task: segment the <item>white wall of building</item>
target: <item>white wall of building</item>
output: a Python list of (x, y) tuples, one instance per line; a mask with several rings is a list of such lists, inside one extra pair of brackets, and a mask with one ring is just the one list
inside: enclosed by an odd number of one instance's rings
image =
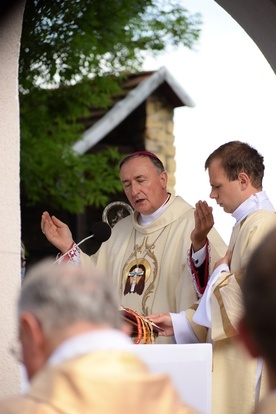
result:
[(11, 395), (19, 391), (19, 366), (9, 350), (10, 346), (16, 342), (16, 323), (15, 304), (20, 285), (20, 233), (21, 229), (20, 220), (19, 175), (19, 112), (18, 89), (18, 61), (24, 2), (17, 3), (15, 10), (1, 18), (0, 27), (0, 133), (0, 151), (1, 156), (0, 169), (0, 288), (0, 397)]

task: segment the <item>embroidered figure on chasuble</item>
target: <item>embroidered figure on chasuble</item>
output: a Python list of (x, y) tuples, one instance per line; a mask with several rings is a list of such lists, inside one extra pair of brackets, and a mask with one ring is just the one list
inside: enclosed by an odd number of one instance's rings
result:
[[(136, 241), (137, 233), (134, 229), (134, 254), (135, 260), (130, 263), (131, 269), (126, 273), (127, 278), (125, 283), (125, 287), (124, 294), (136, 292), (141, 295), (144, 289), (145, 283), (150, 276), (150, 271), (151, 267), (149, 262), (145, 259), (147, 255), (155, 264), (156, 269), (158, 263), (154, 254), (153, 249), (155, 248), (155, 244), (162, 235), (166, 228), (166, 225), (158, 234), (157, 236), (151, 244), (147, 244), (148, 237), (145, 238), (140, 246), (137, 246)], [(138, 257), (138, 253), (142, 256), (140, 260)]]
[[(128, 295), (134, 293), (142, 296), (142, 306), (141, 308), (142, 314), (147, 315), (148, 313), (147, 301), (148, 301), (156, 286), (156, 281), (158, 273), (158, 261), (153, 250), (148, 250), (151, 245), (147, 245), (148, 237), (145, 237), (142, 244), (137, 247), (136, 251), (138, 258), (135, 258), (135, 251), (131, 254), (122, 271), (123, 276), (122, 281), (122, 288), (124, 295)], [(146, 247), (147, 252), (147, 257), (143, 258), (144, 257), (139, 258)], [(134, 282), (136, 282), (134, 290), (132, 293), (131, 288)], [(138, 269), (138, 272), (136, 274), (136, 281), (135, 280), (135, 270)]]
[[(137, 293), (138, 295), (142, 295), (146, 283), (150, 276), (151, 271), (150, 270), (150, 265), (146, 259), (142, 259), (138, 261), (135, 259), (127, 266), (127, 270), (124, 279), (124, 286), (125, 284), (124, 295), (131, 293)], [(123, 272), (124, 274), (124, 269)]]

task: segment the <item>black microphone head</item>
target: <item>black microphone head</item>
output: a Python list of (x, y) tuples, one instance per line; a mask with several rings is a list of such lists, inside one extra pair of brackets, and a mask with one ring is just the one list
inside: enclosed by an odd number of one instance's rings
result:
[(91, 235), (93, 235), (94, 240), (101, 242), (104, 242), (109, 239), (109, 238), (111, 234), (111, 227), (106, 223), (102, 221), (98, 222), (95, 222), (92, 226), (90, 232)]

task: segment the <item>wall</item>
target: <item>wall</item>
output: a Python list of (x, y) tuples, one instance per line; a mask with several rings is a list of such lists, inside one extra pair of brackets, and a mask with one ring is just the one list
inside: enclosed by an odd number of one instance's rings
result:
[(11, 395), (19, 391), (19, 367), (9, 350), (10, 346), (16, 344), (16, 326), (15, 303), (20, 285), (20, 215), (19, 192), (19, 112), (18, 89), (18, 60), (24, 1), (17, 3), (15, 9), (1, 18), (0, 25), (0, 117), (1, 156), (0, 171), (1, 182), (0, 201), (0, 282), (1, 287), (0, 294), (0, 324), (1, 328), (0, 335), (0, 397)]
[(163, 163), (168, 174), (168, 184), (167, 188), (170, 193), (175, 194), (174, 185), (175, 187), (175, 173), (176, 169), (175, 156), (175, 152), (173, 128), (174, 124), (173, 119), (173, 108), (163, 97), (153, 93), (146, 101), (146, 121), (145, 146), (146, 150), (153, 152), (158, 156)]
[(276, 72), (276, 54), (275, 50), (276, 36), (276, 0), (219, 0), (215, 1), (222, 7), (239, 23), (260, 49), (270, 65), (272, 69)]

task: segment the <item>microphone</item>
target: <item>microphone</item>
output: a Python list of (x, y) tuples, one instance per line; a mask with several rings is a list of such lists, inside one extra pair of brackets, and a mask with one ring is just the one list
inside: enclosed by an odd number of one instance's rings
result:
[(111, 232), (111, 227), (106, 223), (102, 221), (98, 222), (95, 222), (92, 226), (90, 232), (90, 237), (94, 237), (95, 240), (100, 242), (104, 242), (110, 238)]
[[(111, 228), (107, 223), (100, 221), (102, 222), (95, 222), (92, 226), (92, 227), (90, 231), (90, 235), (76, 244), (78, 246), (84, 242), (85, 241), (93, 237), (97, 241), (103, 242), (109, 239), (109, 238), (111, 234)], [(68, 253), (67, 251), (66, 255)]]
[[(92, 226), (90, 231), (90, 235), (82, 240), (78, 243), (76, 245), (78, 246), (87, 240), (94, 237), (95, 240), (100, 242), (104, 242), (110, 238), (111, 234), (111, 228), (107, 223), (100, 221), (102, 222), (95, 222)], [(74, 246), (66, 252), (54, 262), (54, 264), (67, 255), (74, 247)]]

